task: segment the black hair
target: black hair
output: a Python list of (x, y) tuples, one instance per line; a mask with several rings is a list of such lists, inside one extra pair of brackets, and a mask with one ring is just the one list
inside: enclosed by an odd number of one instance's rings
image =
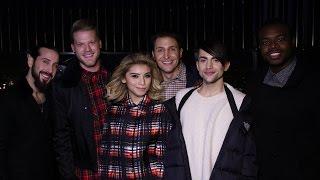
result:
[(59, 55), (59, 52), (57, 48), (50, 44), (44, 43), (40, 44), (39, 44), (28, 49), (27, 48), (26, 54), (28, 54), (35, 59), (40, 55), (39, 52), (40, 48), (45, 48), (50, 49), (56, 51)]
[(266, 20), (263, 24), (259, 29), (258, 34), (257, 32), (258, 38), (257, 37), (258, 41), (260, 38), (259, 38), (261, 30), (265, 28), (266, 27), (275, 25), (279, 25), (285, 27), (288, 31), (288, 37), (291, 39), (295, 38), (294, 37), (294, 35), (291, 29), (291, 27), (288, 23), (281, 19), (277, 18), (273, 18)]
[[(198, 49), (198, 53), (200, 49), (201, 49), (208, 53), (217, 59), (224, 65), (225, 63), (230, 61), (228, 51), (226, 46), (219, 40), (211, 39), (213, 40), (206, 40), (201, 43), (200, 44)], [(197, 59), (198, 61), (198, 58)]]

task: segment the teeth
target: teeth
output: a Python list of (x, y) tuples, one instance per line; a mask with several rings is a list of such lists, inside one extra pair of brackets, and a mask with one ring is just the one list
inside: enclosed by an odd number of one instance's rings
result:
[(92, 52), (91, 54), (86, 54), (82, 55), (86, 58), (91, 57), (93, 56)]
[(164, 61), (161, 63), (166, 64), (171, 64), (173, 62), (171, 61)]
[(275, 58), (279, 57), (280, 53), (272, 53), (269, 55), (273, 58)]

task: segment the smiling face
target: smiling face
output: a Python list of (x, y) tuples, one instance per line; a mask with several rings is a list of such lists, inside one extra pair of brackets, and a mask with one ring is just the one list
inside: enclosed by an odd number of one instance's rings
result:
[(44, 91), (45, 89), (56, 74), (59, 58), (59, 54), (55, 51), (54, 50), (43, 47), (39, 49), (39, 56), (35, 59), (29, 55), (28, 56), (28, 63), (31, 73), (32, 76), (34, 80), (35, 85), (39, 90), (40, 91)]
[(72, 50), (74, 51), (76, 55), (80, 62), (80, 66), (84, 69), (91, 72), (95, 72), (99, 70), (100, 66), (100, 63), (98, 59), (100, 54), (100, 49), (102, 46), (101, 41), (96, 34), (97, 33), (93, 30), (81, 30), (73, 33), (73, 42), (71, 45)]
[(178, 43), (174, 38), (170, 37), (160, 37), (155, 40), (154, 44), (154, 48), (152, 52), (153, 57), (162, 73), (166, 74), (170, 74), (174, 73), (178, 71), (178, 67), (180, 60), (182, 56), (182, 52), (183, 50), (179, 47)]
[(228, 70), (230, 64), (231, 63), (227, 61), (224, 65), (217, 59), (213, 56), (205, 51), (201, 49), (199, 51), (199, 55), (198, 60), (196, 63), (199, 74), (202, 77), (204, 85), (205, 84), (212, 84), (217, 82), (218, 81), (223, 81), (223, 73)]
[(274, 24), (266, 26), (260, 30), (259, 35), (259, 41), (260, 51), (262, 56), (269, 64), (271, 68), (274, 72), (277, 72), (287, 66), (292, 58), (292, 56), (294, 48), (294, 42), (290, 37), (289, 31), (288, 27), (285, 26), (280, 24)]
[(126, 73), (124, 78), (122, 79), (122, 83), (126, 84), (128, 89), (128, 93), (130, 97), (135, 104), (137, 104), (141, 101), (145, 94), (149, 91), (152, 79), (151, 71), (150, 67), (144, 64), (135, 64), (130, 67)]

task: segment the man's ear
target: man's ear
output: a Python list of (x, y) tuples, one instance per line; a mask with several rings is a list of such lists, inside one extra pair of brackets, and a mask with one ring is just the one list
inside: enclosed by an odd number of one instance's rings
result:
[(33, 66), (34, 62), (34, 58), (29, 54), (27, 54), (27, 63), (29, 68), (31, 68)]
[(99, 40), (99, 47), (101, 50), (102, 46), (102, 42), (103, 41)]
[(230, 61), (227, 61), (224, 65), (224, 71), (227, 71), (229, 69), (230, 65)]
[(181, 58), (182, 58), (183, 50), (183, 48), (180, 48), (180, 55), (179, 53), (180, 57)]
[(74, 48), (75, 50), (73, 43), (71, 43), (71, 48), (74, 53), (75, 51)]
[(155, 57), (154, 53), (153, 49), (151, 53), (153, 58)]

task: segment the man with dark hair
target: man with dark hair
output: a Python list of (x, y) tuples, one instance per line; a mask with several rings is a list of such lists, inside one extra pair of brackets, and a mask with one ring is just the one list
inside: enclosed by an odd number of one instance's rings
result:
[(107, 82), (107, 70), (101, 64), (99, 57), (102, 44), (96, 26), (92, 21), (85, 19), (80, 19), (73, 23), (71, 30), (71, 39), (72, 37), (71, 47), (75, 54), (76, 59), (68, 64), (63, 74), (59, 80), (55, 81), (53, 88), (55, 113), (56, 111), (54, 142), (60, 174), (63, 179), (82, 179), (86, 180), (95, 179), (100, 179), (101, 175), (98, 170), (98, 149), (101, 143), (101, 138), (107, 103), (105, 98), (106, 96), (105, 86)]
[(52, 113), (50, 93), (47, 90), (49, 85), (56, 73), (59, 59), (59, 55), (56, 49), (48, 45), (40, 45), (27, 52), (27, 62), (28, 70), (27, 74), (16, 83), (14, 87), (1, 95), (0, 100), (0, 179), (3, 180), (47, 180), (54, 179), (54, 163), (52, 143)]
[(200, 78), (197, 72), (195, 67), (190, 66), (186, 66), (182, 61), (182, 55), (183, 51), (180, 38), (176, 34), (167, 32), (163, 32), (157, 34), (152, 37), (152, 55), (157, 64), (159, 68), (163, 78), (163, 82), (161, 84), (164, 88), (163, 97), (167, 100), (175, 96), (178, 91), (187, 87), (191, 87), (195, 85)]
[(317, 76), (313, 68), (305, 62), (307, 61), (295, 53), (295, 41), (288, 25), (282, 21), (276, 20), (270, 20), (261, 27), (258, 33), (260, 51), (262, 58), (266, 61), (268, 66), (260, 68), (251, 83), (251, 87), (248, 92), (252, 97), (252, 114), (255, 122), (254, 131), (257, 146), (257, 150), (259, 170), (259, 179), (265, 180), (274, 179), (319, 179), (317, 162), (319, 162), (319, 140), (317, 135), (319, 130), (320, 114), (318, 111), (318, 104), (320, 101), (318, 84)]
[[(228, 70), (230, 63), (226, 49), (224, 45), (218, 41), (206, 41), (200, 47), (198, 51), (198, 58), (196, 65), (199, 73), (202, 78), (202, 84), (198, 87), (187, 88), (179, 91), (176, 96), (175, 101), (176, 107), (172, 105), (172, 98), (165, 103), (175, 120), (173, 123), (173, 128), (167, 142), (167, 151), (165, 157), (165, 168), (164, 177), (168, 179), (211, 179), (215, 180), (234, 179), (255, 179), (257, 170), (254, 163), (255, 159), (255, 146), (251, 136), (250, 125), (251, 122), (246, 113), (250, 103), (249, 98), (223, 81), (224, 72)], [(177, 109), (177, 114), (174, 110)]]

